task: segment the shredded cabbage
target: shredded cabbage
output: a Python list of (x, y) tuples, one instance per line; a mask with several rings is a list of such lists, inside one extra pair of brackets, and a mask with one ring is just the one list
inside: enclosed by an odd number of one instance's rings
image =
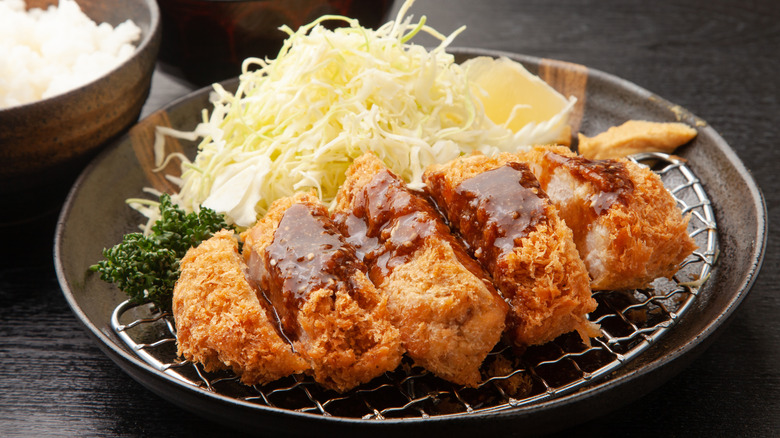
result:
[[(351, 162), (365, 152), (372, 151), (394, 172), (415, 188), (422, 188), (421, 175), (429, 164), (448, 161), (462, 154), (477, 151), (487, 154), (517, 150), (519, 146), (530, 144), (527, 131), (515, 133), (490, 121), (486, 116), (479, 101), (470, 94), (466, 73), (445, 49), (463, 28), (446, 37), (425, 24), (425, 16), (415, 23), (405, 14), (414, 1), (406, 1), (396, 18), (376, 30), (361, 27), (357, 20), (339, 16), (325, 16), (294, 31), (285, 26), (280, 29), (289, 35), (275, 60), (252, 58), (245, 60), (237, 91), (233, 94), (214, 84), (213, 109), (192, 133), (166, 129), (158, 132), (158, 165), (163, 165), (164, 135), (201, 138), (196, 159), (182, 162), (181, 191), (172, 198), (187, 212), (198, 211), (201, 205), (224, 214), (228, 223), (247, 228), (267, 211), (272, 201), (299, 191), (314, 190), (325, 204), (333, 200)], [(430, 50), (408, 41), (421, 30), (441, 40), (440, 46)], [(330, 31), (322, 23), (333, 20), (342, 21), (347, 25)]]

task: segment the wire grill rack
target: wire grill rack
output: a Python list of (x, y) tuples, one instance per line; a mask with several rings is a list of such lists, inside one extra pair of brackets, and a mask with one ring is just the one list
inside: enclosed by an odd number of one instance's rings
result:
[(378, 420), (393, 418), (420, 418), (501, 411), (540, 402), (571, 393), (605, 377), (639, 355), (664, 335), (685, 313), (695, 301), (717, 258), (717, 229), (712, 208), (702, 185), (683, 160), (664, 154), (637, 154), (630, 159), (655, 170), (677, 201), (684, 214), (690, 214), (689, 233), (700, 247), (684, 263), (673, 279), (658, 279), (648, 289), (625, 291), (601, 291), (593, 294), (599, 306), (589, 317), (601, 326), (602, 335), (586, 347), (576, 334), (565, 335), (543, 346), (530, 347), (521, 354), (500, 343), (489, 355), (482, 367), (483, 381), (477, 388), (461, 387), (439, 379), (405, 359), (397, 369), (344, 394), (324, 390), (309, 377), (293, 376), (262, 386), (244, 386), (232, 372), (207, 373), (197, 364), (182, 360), (176, 356), (175, 326), (169, 314), (153, 314), (148, 305), (136, 306), (124, 301), (114, 310), (111, 321), (112, 329), (140, 358), (156, 369), (195, 387), (251, 403), (317, 415)]

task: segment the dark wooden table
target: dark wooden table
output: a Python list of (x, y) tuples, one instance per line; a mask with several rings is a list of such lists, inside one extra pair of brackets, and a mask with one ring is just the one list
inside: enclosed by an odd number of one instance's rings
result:
[[(463, 24), (468, 27), (454, 45), (510, 51), (580, 63), (622, 77), (692, 111), (720, 132), (752, 172), (766, 198), (770, 228), (763, 269), (752, 290), (727, 329), (693, 364), (655, 391), (627, 406), (620, 406), (600, 417), (560, 435), (594, 436), (624, 434), (644, 436), (780, 436), (780, 238), (772, 226), (780, 221), (780, 128), (780, 78), (780, 5), (775, 1), (698, 0), (692, 1), (588, 0), (419, 0), (412, 11), (416, 16), (427, 15), (429, 24), (447, 34)], [(3, 229), (0, 296), (0, 436), (207, 436), (225, 432), (222, 427), (157, 397), (127, 376), (98, 349), (67, 306), (56, 279), (52, 261), (52, 241), (56, 217), (52, 215), (21, 227)], [(158, 68), (144, 115), (194, 88), (170, 72)]]

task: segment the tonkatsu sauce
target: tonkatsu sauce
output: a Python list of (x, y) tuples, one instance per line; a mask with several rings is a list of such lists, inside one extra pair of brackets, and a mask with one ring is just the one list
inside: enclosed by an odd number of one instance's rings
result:
[(570, 157), (551, 152), (547, 152), (544, 157), (555, 166), (565, 166), (573, 176), (581, 181), (591, 183), (600, 192), (591, 201), (591, 207), (597, 216), (603, 214), (610, 209), (615, 202), (627, 203), (628, 195), (635, 189), (624, 163), (614, 160), (592, 160), (579, 156)]
[(356, 247), (358, 254), (369, 267), (369, 276), (375, 284), (380, 284), (397, 266), (406, 263), (428, 236), (438, 235), (449, 241), (461, 263), (480, 278), (484, 278), (484, 273), (468, 255), (460, 243), (456, 242), (449, 229), (438, 212), (423, 194), (414, 193), (406, 187), (402, 180), (386, 169), (376, 174), (370, 181), (356, 193), (351, 212), (337, 215), (335, 219), (348, 241)]
[(349, 280), (363, 265), (356, 255), (354, 248), (346, 242), (326, 213), (319, 212), (306, 204), (294, 204), (285, 211), (274, 234), (273, 242), (266, 247), (266, 269), (269, 274), (268, 287), (281, 319), (284, 332), (298, 336), (297, 324), (295, 321), (298, 310), (313, 290), (324, 289), (337, 290), (343, 288), (352, 293), (355, 287)]
[(541, 189), (539, 183), (526, 164), (511, 162), (503, 166), (479, 174), (464, 180), (454, 188), (451, 194), (445, 196), (449, 201), (446, 206), (449, 218), (457, 227), (474, 252), (474, 256), (482, 262), (484, 266), (493, 266), (505, 254), (512, 252), (521, 239), (529, 234), (539, 222), (546, 219), (544, 200), (547, 196)]

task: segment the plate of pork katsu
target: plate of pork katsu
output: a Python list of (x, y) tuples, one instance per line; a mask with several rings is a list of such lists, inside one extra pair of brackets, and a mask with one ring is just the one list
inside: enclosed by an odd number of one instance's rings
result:
[(481, 431), (543, 433), (580, 423), (639, 398), (681, 370), (714, 339), (747, 294), (761, 266), (766, 235), (766, 213), (761, 193), (733, 151), (711, 126), (683, 108), (620, 78), (579, 65), (509, 53), (449, 48), (453, 34), (431, 49), (408, 42), (416, 31), (436, 32), (406, 17), (404, 7), (396, 20), (372, 31), (347, 18), (335, 31), (316, 22), (292, 32), (276, 60), (246, 60), (242, 76), (196, 91), (145, 118), (96, 158), (76, 182), (61, 214), (55, 238), (55, 261), (60, 284), (71, 308), (108, 356), (143, 386), (182, 407), (237, 428), (272, 433), (368, 432), (382, 435), (444, 433), (464, 435)]

